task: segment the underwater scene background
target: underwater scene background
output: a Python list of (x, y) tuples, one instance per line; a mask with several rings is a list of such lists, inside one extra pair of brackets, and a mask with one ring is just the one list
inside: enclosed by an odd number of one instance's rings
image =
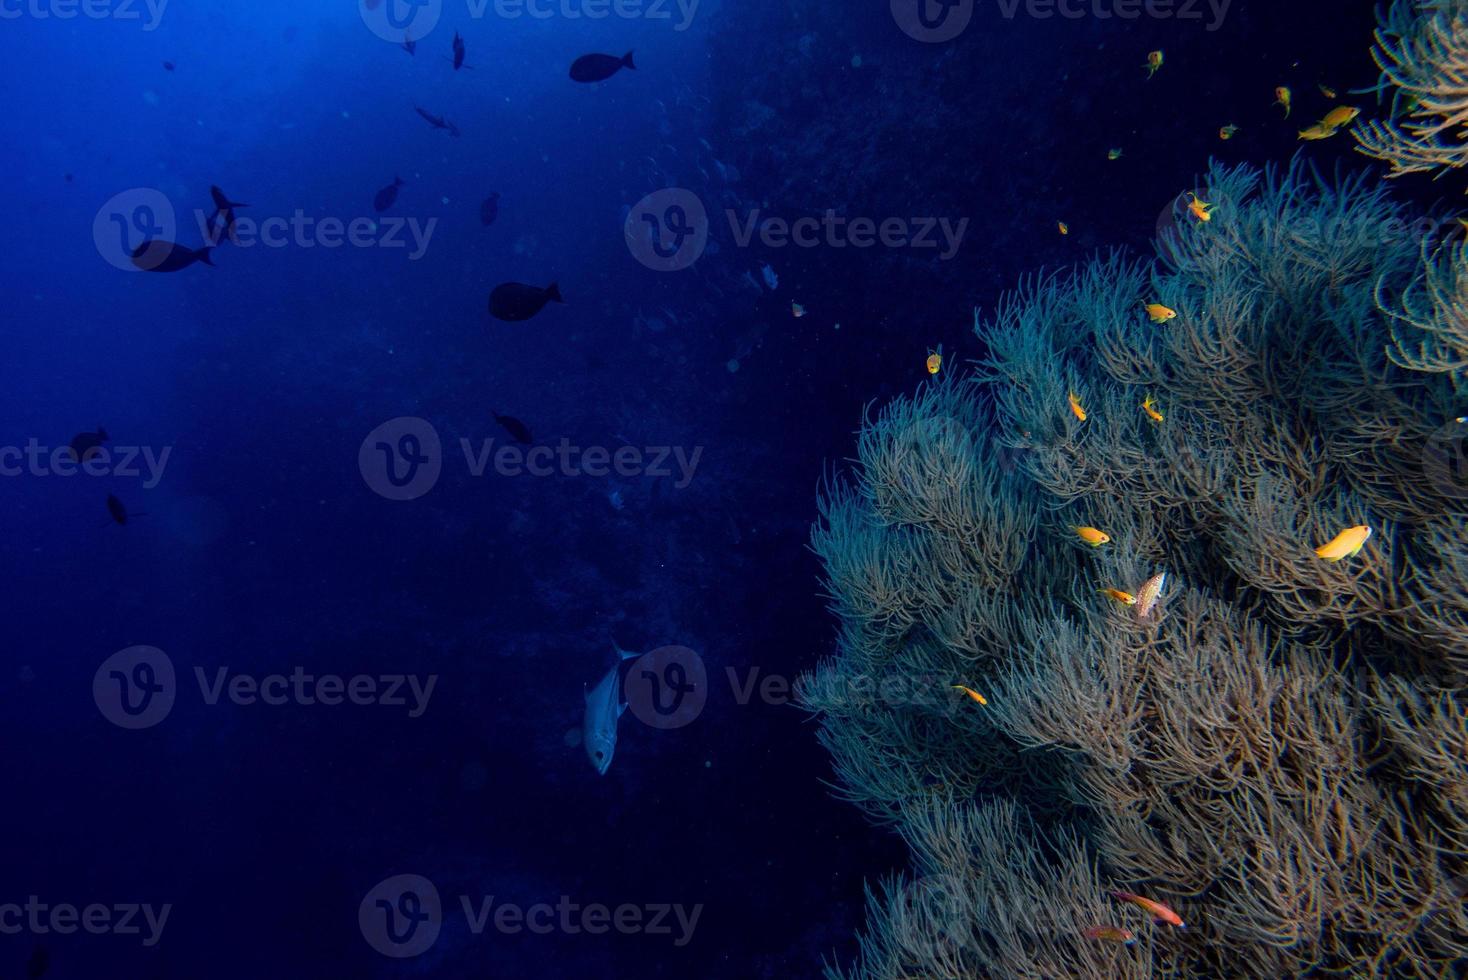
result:
[(0, 977), (1449, 977), (1468, 961), (1468, 467), (1467, 4), (1239, 0), (258, 0), (0, 0), (8, 188), (0, 366), (0, 552), (7, 626), (0, 699), (8, 803), (0, 820)]

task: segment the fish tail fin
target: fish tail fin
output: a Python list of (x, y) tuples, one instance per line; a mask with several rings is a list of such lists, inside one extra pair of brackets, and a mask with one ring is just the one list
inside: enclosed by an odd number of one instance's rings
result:
[(199, 249), (196, 253), (198, 260), (211, 267), (215, 267), (210, 254), (213, 250), (215, 246), (211, 245)]
[(624, 650), (613, 640), (614, 650), (618, 657), (619, 661), (634, 659), (642, 655), (641, 654)]
[(564, 302), (557, 283), (553, 282), (546, 287), (545, 293), (548, 299), (563, 303)]
[(629, 51), (622, 60), (622, 64), (629, 69), (636, 69), (636, 66), (633, 60), (633, 51)]

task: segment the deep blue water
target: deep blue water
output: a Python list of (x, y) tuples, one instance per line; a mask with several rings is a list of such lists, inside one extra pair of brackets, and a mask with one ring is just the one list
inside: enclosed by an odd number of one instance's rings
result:
[[(412, 55), (368, 29), (388, 3), (168, 3), (157, 16), (141, 3), (68, 17), (64, 0), (3, 0), (6, 196), (0, 445), (36, 455), (0, 481), (0, 555), (6, 628), (0, 694), (7, 804), (0, 820), (0, 903), (101, 906), (113, 924), (131, 902), (170, 910), (161, 930), (0, 928), (0, 978), (20, 976), (39, 947), (51, 977), (797, 977), (818, 975), (822, 956), (852, 956), (864, 882), (903, 866), (901, 845), (830, 794), (830, 764), (807, 717), (778, 697), (736, 697), (750, 678), (790, 679), (833, 650), (834, 637), (806, 540), (820, 478), (851, 454), (863, 406), (919, 384), (928, 348), (972, 356), (971, 316), (1027, 274), (1115, 246), (1148, 251), (1159, 211), (1216, 157), (1283, 163), (1298, 147), (1270, 100), (1287, 79), (1308, 119), (1320, 80), (1344, 89), (1370, 82), (1371, 4), (1235, 0), (1221, 21), (1005, 18), (983, 0), (960, 38), (921, 44), (898, 30), (886, 2), (703, 1), (690, 17), (567, 17), (587, 5), (567, 0), (541, 19), (445, 0)], [(578, 745), (584, 693), (612, 667), (614, 643), (637, 653), (671, 645), (694, 651), (709, 674), (704, 710), (677, 730), (623, 717), (613, 765), (599, 776)], [(943, 218), (965, 230), (952, 256), (921, 248), (741, 245), (733, 227), (755, 210), (780, 217)], [(536, 446), (681, 451), (692, 472), (605, 474), (473, 474), (460, 445), (514, 444), (493, 413), (523, 420)], [(237, 704), (199, 688), (224, 670), (247, 679), (292, 674), (435, 680), (422, 712), (388, 704)], [(459, 901), (699, 908), (689, 932), (473, 929)], [(358, 908), (384, 880), (407, 873), (429, 878), (445, 906), (438, 940), (415, 958), (384, 957), (364, 934)], [(623, 225), (647, 195), (670, 187), (692, 194), (708, 211), (711, 246), (681, 272), (640, 264)], [(440, 478), (416, 500), (387, 500), (371, 432), (399, 417), (420, 418), (442, 441)], [(136, 731), (118, 725), (109, 656), (141, 644), (161, 651), (175, 671), (167, 717)], [(178, 273), (138, 272), (127, 251), (153, 236), (199, 247), (213, 184), (239, 202), (240, 239)], [(58, 475), (48, 454), (100, 425), (114, 465), (134, 446), (166, 461), (158, 472)], [(488, 316), (489, 290), (506, 281), (558, 286), (565, 299), (523, 323)], [(634, 50), (637, 67), (591, 85), (567, 77), (578, 55)], [(1363, 165), (1344, 140), (1307, 149), (1323, 168)], [(328, 246), (322, 219), (362, 223), (365, 245)], [(245, 236), (245, 221), (298, 223), (279, 246)], [(428, 232), (422, 248), (381, 244), (394, 218)], [(372, 200), (397, 175), (405, 184), (381, 216)], [(455, 124), (457, 139), (414, 114), (415, 104)], [(1168, 59), (1151, 83), (1139, 66), (1158, 47)], [(467, 44), (463, 71), (448, 61), (456, 30)], [(499, 193), (496, 221), (481, 223), (480, 203)], [(108, 494), (140, 517), (111, 521)]]

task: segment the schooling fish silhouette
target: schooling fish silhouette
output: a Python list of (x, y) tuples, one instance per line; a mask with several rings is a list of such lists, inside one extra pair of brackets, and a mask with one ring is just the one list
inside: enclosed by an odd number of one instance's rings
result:
[(629, 51), (626, 55), (620, 58), (604, 54), (587, 54), (575, 60), (570, 69), (570, 78), (577, 82), (590, 83), (606, 80), (623, 68), (634, 69), (633, 52)]
[(452, 136), (459, 137), (460, 133), (456, 126), (450, 122), (446, 121), (443, 117), (434, 115), (422, 108), (415, 105), (415, 111), (435, 128), (449, 131)]
[(514, 322), (527, 320), (537, 315), (549, 301), (564, 302), (556, 282), (542, 288), (514, 282), (498, 285), (489, 296), (489, 313), (497, 319)]
[[(225, 237), (235, 240), (234, 227), (236, 219), (234, 209), (251, 206), (244, 203), (231, 201), (218, 186), (211, 186), (210, 190), (215, 209), (206, 223), (206, 227), (209, 231), (209, 240), (211, 244), (216, 244)], [(216, 221), (222, 218), (222, 223), (216, 225)]]
[(532, 434), (526, 425), (517, 418), (492, 412), (495, 421), (503, 427), (518, 442), (525, 445), (530, 445), (533, 441)]
[(95, 432), (84, 432), (76, 434), (69, 443), (69, 447), (76, 461), (80, 463), (86, 462), (91, 454), (101, 451), (102, 444), (110, 438), (104, 427), (99, 426)]
[(198, 262), (212, 267), (213, 263), (210, 256), (214, 246), (210, 245), (196, 250), (166, 240), (156, 239), (142, 243), (133, 250), (131, 257), (134, 266), (144, 271), (153, 272), (177, 272)]
[(140, 512), (130, 515), (124, 504), (114, 495), (108, 494), (106, 503), (112, 521), (119, 525), (126, 525), (132, 517), (148, 516), (144, 513)]
[(613, 643), (618, 659), (594, 689), (585, 692), (585, 711), (583, 720), (582, 741), (589, 760), (600, 775), (605, 775), (612, 761), (617, 740), (618, 721), (627, 708), (620, 696), (619, 670), (621, 662), (640, 655), (622, 650)]
[(456, 30), (452, 43), (453, 56), (452, 61), (453, 67), (456, 71), (463, 67), (473, 67), (471, 66), (465, 66), (464, 62), (466, 51), (464, 41)]
[(405, 183), (395, 174), (394, 182), (378, 191), (374, 198), (374, 208), (376, 212), (380, 213), (392, 206), (398, 196), (398, 188)]
[(493, 192), (481, 203), (480, 213), (481, 221), (484, 226), (488, 226), (494, 223), (498, 215), (498, 202), (501, 195), (497, 192)]

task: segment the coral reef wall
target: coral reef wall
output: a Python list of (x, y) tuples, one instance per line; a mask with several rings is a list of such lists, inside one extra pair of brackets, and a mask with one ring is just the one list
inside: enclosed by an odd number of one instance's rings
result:
[[(1107, 255), (1069, 273), (1029, 280), (977, 329), (986, 360), (868, 413), (852, 473), (826, 487), (813, 540), (839, 630), (838, 653), (801, 681), (801, 700), (819, 715), (841, 793), (909, 844), (912, 873), (874, 886), (858, 962), (829, 966), (830, 977), (1294, 977), (1330, 970), (1353, 976), (1447, 977), (1468, 963), (1468, 706), (1468, 475), (1462, 467), (1468, 250), (1421, 233), (1384, 192), (1359, 179), (1323, 179), (1298, 165), (1280, 173), (1215, 166), (1195, 194), (1215, 206), (1207, 223), (1179, 211), (1154, 263)], [(1176, 908), (1188, 928), (1158, 925), (1107, 890), (1136, 892)], [(1328, 561), (1315, 550), (1358, 524), (1373, 529), (1359, 554)], [(1132, 930), (1133, 945), (1085, 935), (1104, 925)], [(1148, 611), (1143, 583), (1167, 572), (1158, 603)], [(1110, 540), (1092, 548), (1075, 528), (1103, 530)]]

